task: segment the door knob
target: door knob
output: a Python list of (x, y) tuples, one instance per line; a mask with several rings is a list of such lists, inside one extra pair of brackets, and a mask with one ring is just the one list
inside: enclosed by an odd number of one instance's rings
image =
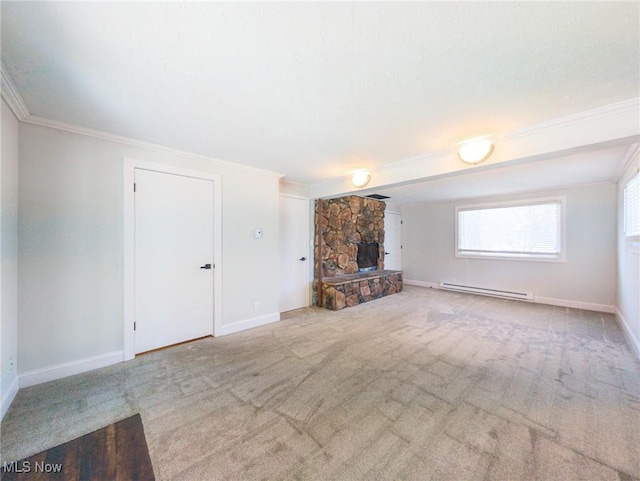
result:
[(389, 255), (392, 253), (388, 252), (384, 252), (385, 255)]
[(202, 269), (210, 269), (212, 268), (212, 264), (206, 264), (200, 267)]
[(303, 261), (307, 260), (306, 259), (306, 257), (302, 257), (298, 260)]

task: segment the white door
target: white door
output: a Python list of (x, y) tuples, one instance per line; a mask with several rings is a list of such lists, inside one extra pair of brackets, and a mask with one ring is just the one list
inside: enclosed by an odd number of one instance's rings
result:
[(212, 180), (191, 177), (140, 169), (135, 169), (135, 280), (135, 352), (139, 353), (213, 334), (213, 287), (214, 185)]
[(385, 214), (385, 240), (384, 244), (385, 252), (385, 269), (392, 270), (401, 270), (401, 214), (397, 213), (387, 212)]
[(280, 270), (279, 274), (280, 284), (280, 311), (283, 312), (308, 306), (309, 272), (309, 245), (308, 240), (309, 224), (308, 220), (309, 200), (285, 196), (280, 196), (280, 230), (279, 234), (280, 244)]

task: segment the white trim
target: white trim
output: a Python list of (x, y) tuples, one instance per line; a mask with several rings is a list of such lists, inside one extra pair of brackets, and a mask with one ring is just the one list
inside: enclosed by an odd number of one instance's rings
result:
[(303, 182), (292, 181), (286, 178), (286, 176), (281, 179), (284, 183), (292, 185), (296, 185), (304, 187), (305, 187), (309, 184), (301, 183)]
[[(460, 174), (470, 170), (488, 170), (497, 168), (594, 150), (623, 143), (637, 142), (639, 133), (637, 120), (639, 113), (640, 98), (636, 97), (627, 100), (540, 123), (520, 130), (495, 136), (496, 151), (487, 161), (479, 166), (470, 166), (453, 162), (456, 148), (453, 144), (449, 148), (387, 164), (371, 172), (372, 178), (365, 192), (371, 192), (384, 187), (391, 187)], [(309, 184), (309, 197), (314, 198), (323, 198), (336, 197), (353, 193), (353, 188), (346, 176)]]
[(124, 186), (124, 304), (123, 326), (124, 340), (124, 360), (129, 360), (135, 358), (135, 337), (133, 329), (135, 319), (134, 298), (135, 276), (134, 266), (135, 238), (135, 210), (133, 186), (135, 177), (135, 169), (142, 169), (171, 174), (180, 175), (210, 180), (214, 182), (214, 256), (213, 261), (214, 267), (214, 308), (213, 331), (214, 336), (220, 335), (222, 327), (222, 187), (222, 177), (218, 174), (195, 170), (186, 169), (169, 165), (129, 158), (124, 158), (123, 174)]
[(504, 254), (462, 254), (456, 253), (455, 257), (462, 259), (478, 259), (483, 260), (510, 261), (541, 262), (563, 263), (567, 261), (559, 256), (550, 257), (552, 256), (546, 257), (542, 255), (521, 255), (515, 254), (511, 256)]
[(0, 61), (0, 66), (1, 82), (0, 84), (1, 94), (19, 121), (22, 121), (29, 116), (29, 112), (25, 102), (6, 69), (3, 62)]
[(505, 139), (512, 139), (544, 132), (545, 130), (559, 128), (587, 122), (603, 120), (613, 116), (630, 113), (637, 115), (640, 103), (640, 97), (635, 97), (629, 99), (610, 104), (584, 111), (571, 114), (551, 120), (541, 122), (528, 127), (496, 136), (496, 138)]
[(640, 144), (634, 143), (629, 146), (624, 155), (620, 161), (611, 179), (612, 182), (617, 184), (621, 180), (624, 175), (631, 167), (633, 163), (640, 155)]
[(11, 405), (17, 394), (19, 390), (20, 384), (19, 376), (15, 375), (13, 380), (6, 393), (3, 393), (2, 399), (0, 419), (4, 418), (5, 415)]
[(640, 211), (635, 211), (640, 208), (640, 169), (631, 175), (629, 179), (625, 181), (624, 186), (621, 186), (623, 191), (622, 197), (623, 211), (623, 231), (625, 240), (633, 245), (637, 245), (640, 240), (640, 225), (635, 222), (636, 220), (640, 221)]
[(638, 359), (640, 359), (640, 340), (636, 337), (631, 329), (630, 330), (629, 324), (625, 318), (620, 310), (616, 306), (615, 311), (616, 319), (622, 330), (625, 336), (631, 350)]
[(133, 324), (135, 317), (135, 278), (134, 274), (135, 258), (135, 210), (133, 186), (135, 177), (135, 162), (125, 158), (123, 168), (123, 189), (124, 193), (123, 228), (124, 259), (123, 282), (124, 293), (123, 304), (123, 349), (125, 361), (135, 358), (135, 336), (133, 330)]
[(404, 279), (403, 282), (404, 285), (409, 285), (422, 287), (429, 288), (434, 288), (439, 289), (439, 283), (423, 281), (407, 279)]
[(510, 207), (531, 205), (546, 204), (561, 202), (566, 200), (566, 196), (547, 196), (549, 197), (531, 198), (525, 198), (511, 199), (507, 198), (503, 200), (488, 202), (484, 202), (468, 204), (461, 204), (456, 206), (456, 210), (476, 210), (497, 208), (504, 207)]
[[(280, 179), (279, 184), (279, 193), (282, 195), (297, 195), (305, 199), (309, 200), (308, 191), (308, 184), (297, 182), (289, 181), (285, 176)], [(304, 194), (297, 194), (289, 193), (288, 191), (289, 189), (285, 186), (290, 186), (293, 188), (297, 188), (304, 192)]]
[(23, 388), (59, 379), (105, 367), (122, 362), (124, 357), (123, 351), (118, 351), (60, 364), (44, 368), (30, 371), (20, 374), (20, 388)]
[[(640, 97), (635, 97), (626, 100), (557, 118), (535, 124), (515, 131), (508, 132), (501, 134), (490, 134), (486, 137), (499, 140), (515, 139), (528, 136), (532, 136), (552, 128), (560, 128), (586, 122), (602, 120), (612, 116), (629, 113), (635, 114), (639, 111)], [(392, 167), (407, 163), (414, 163), (432, 160), (439, 156), (449, 154), (452, 150), (457, 150), (457, 144), (449, 149), (444, 149), (395, 161), (384, 165), (379, 171)], [(368, 187), (367, 191), (375, 189), (372, 187)], [(328, 182), (334, 179), (332, 179), (318, 183)]]
[(295, 194), (285, 193), (279, 193), (279, 196), (282, 197), (292, 198), (300, 200), (310, 201), (311, 200), (307, 197)]
[(285, 175), (283, 174), (242, 164), (236, 163), (177, 149), (163, 145), (123, 136), (81, 126), (31, 115), (30, 115), (22, 121), (31, 124), (69, 132), (109, 141), (169, 154), (191, 159), (208, 161), (217, 165), (238, 170), (251, 172), (271, 176), (277, 178), (281, 178)]
[(615, 313), (615, 306), (597, 303), (570, 300), (544, 297), (534, 295), (533, 303), (537, 303), (556, 306), (579, 309), (607, 313)]
[(1, 84), (1, 94), (19, 121), (31, 124), (69, 132), (109, 141), (133, 146), (198, 160), (205, 160), (225, 167), (262, 174), (278, 178), (283, 178), (284, 174), (268, 170), (206, 156), (185, 151), (160, 144), (145, 141), (100, 130), (50, 119), (30, 114), (27, 106), (5, 67), (3, 62), (0, 62)]
[(220, 327), (219, 335), (226, 335), (231, 334), (276, 322), (280, 321), (280, 312), (269, 314), (236, 322), (231, 324), (225, 324)]

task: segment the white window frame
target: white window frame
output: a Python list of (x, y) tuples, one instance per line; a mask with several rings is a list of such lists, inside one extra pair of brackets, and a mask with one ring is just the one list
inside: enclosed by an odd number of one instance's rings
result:
[[(540, 262), (566, 262), (566, 196), (553, 196), (555, 197), (534, 198), (476, 204), (456, 205), (454, 218), (455, 226), (455, 241), (454, 250), (456, 258), (494, 260), (527, 261)], [(521, 206), (542, 204), (545, 203), (558, 203), (560, 206), (559, 226), (560, 236), (560, 252), (556, 255), (515, 254), (469, 253), (462, 252), (459, 248), (459, 212), (463, 211), (505, 207), (517, 207)]]
[[(636, 170), (636, 171), (625, 184), (623, 190), (623, 196), (622, 200), (623, 204), (623, 218), (622, 220), (625, 243), (628, 250), (634, 253), (638, 253), (640, 250), (640, 234), (630, 235), (628, 233), (628, 227), (627, 223), (628, 217), (627, 192), (627, 189), (632, 182), (637, 182), (640, 184), (640, 170)], [(640, 189), (640, 185), (637, 187)]]

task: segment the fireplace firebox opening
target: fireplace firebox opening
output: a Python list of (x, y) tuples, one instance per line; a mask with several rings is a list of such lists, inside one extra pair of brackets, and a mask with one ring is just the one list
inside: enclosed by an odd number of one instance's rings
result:
[(367, 242), (365, 243), (356, 243), (358, 248), (357, 255), (358, 272), (376, 271), (378, 267), (379, 245), (377, 242)]

